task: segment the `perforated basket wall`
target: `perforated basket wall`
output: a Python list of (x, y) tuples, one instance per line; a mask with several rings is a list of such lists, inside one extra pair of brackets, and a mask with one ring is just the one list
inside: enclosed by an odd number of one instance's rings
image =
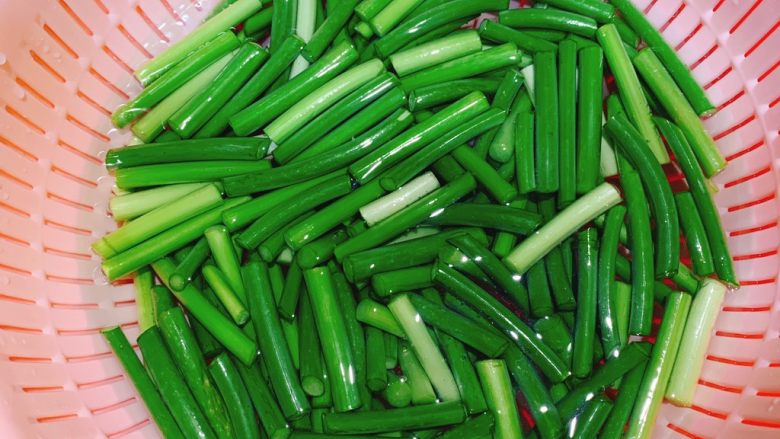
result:
[[(88, 244), (115, 226), (106, 209), (112, 183), (101, 162), (107, 148), (124, 144), (130, 136), (111, 127), (109, 112), (141, 89), (131, 71), (201, 21), (213, 5), (179, 0), (0, 0), (0, 438), (159, 437), (159, 433), (99, 333), (100, 328), (121, 324), (133, 342), (138, 333), (132, 285), (108, 285)], [(721, 191), (716, 196), (743, 289), (727, 297), (715, 329), (693, 409), (664, 406), (654, 435), (659, 438), (780, 438), (780, 305), (777, 282), (779, 233), (777, 192), (780, 115), (780, 3), (776, 0), (640, 0), (636, 1), (688, 63), (720, 111), (705, 122), (730, 164), (715, 180)]]

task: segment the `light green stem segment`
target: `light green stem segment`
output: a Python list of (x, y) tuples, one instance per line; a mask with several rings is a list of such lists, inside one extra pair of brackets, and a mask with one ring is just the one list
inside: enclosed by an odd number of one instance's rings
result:
[(549, 252), (553, 248), (557, 246), (581, 227), (622, 201), (620, 193), (615, 187), (608, 183), (603, 183), (598, 186), (568, 206), (551, 220), (518, 245), (503, 261), (517, 273), (524, 273)]
[[(311, 38), (314, 32), (316, 24), (316, 2), (319, 0), (299, 0), (297, 6), (296, 33), (304, 42), (308, 42)], [(304, 57), (299, 55), (293, 63), (290, 73), (290, 78), (293, 78), (306, 69), (310, 64)]]
[(262, 0), (238, 0), (198, 27), (186, 37), (149, 61), (135, 71), (135, 75), (143, 86), (147, 86), (173, 66), (187, 57), (195, 50), (215, 37), (220, 33), (229, 29), (240, 23), (262, 9)]
[(638, 77), (616, 28), (614, 24), (607, 24), (598, 29), (596, 34), (599, 42), (603, 46), (605, 56), (614, 76), (621, 99), (625, 106), (625, 110), (629, 118), (635, 125), (648, 144), (650, 149), (661, 164), (670, 162), (668, 154), (651, 118), (651, 111)]
[(676, 405), (687, 407), (692, 405), (694, 395), (706, 355), (710, 336), (727, 290), (725, 285), (713, 279), (705, 279), (693, 300), (687, 322), (685, 326), (679, 351), (684, 354), (678, 356), (674, 365), (669, 383), (666, 389), (666, 399)]
[(393, 54), (390, 58), (393, 67), (399, 76), (404, 76), (434, 65), (474, 53), (482, 49), (482, 44), (478, 33), (474, 29), (456, 33), (406, 50)]
[(460, 394), (451, 371), (446, 361), (430, 335), (426, 326), (406, 295), (402, 294), (393, 299), (388, 306), (406, 334), (415, 352), (439, 397), (443, 401), (460, 401)]
[(139, 330), (142, 334), (147, 329), (155, 325), (155, 316), (154, 301), (152, 295), (152, 287), (154, 282), (153, 273), (147, 268), (138, 271), (133, 279), (137, 309)]
[(244, 305), (230, 286), (224, 274), (215, 266), (210, 264), (205, 264), (202, 270), (203, 277), (212, 289), (217, 297), (224, 306), (236, 324), (243, 325), (249, 319), (249, 314)]
[(166, 205), (160, 207), (125, 225), (119, 229), (105, 236), (92, 244), (92, 248), (103, 258), (109, 258), (130, 248), (147, 239), (219, 204), (222, 200), (221, 194), (215, 185), (210, 184)]
[(711, 177), (723, 169), (727, 163), (715, 144), (710, 134), (706, 131), (702, 122), (685, 96), (651, 48), (647, 48), (640, 51), (634, 59), (634, 64), (655, 96), (656, 96), (675, 123), (677, 124), (692, 147), (698, 161), (707, 177)]
[(380, 36), (383, 36), (399, 23), (420, 4), (425, 0), (393, 0), (368, 22), (376, 34)]
[(635, 401), (625, 438), (646, 439), (650, 438), (678, 352), (679, 347), (691, 302), (691, 296), (686, 293), (674, 292), (666, 298), (664, 316), (640, 388)]
[(362, 300), (357, 306), (356, 314), (359, 321), (372, 326), (401, 338), (405, 338), (406, 335), (391, 311), (385, 306), (371, 299), (367, 298)]
[(225, 55), (203, 70), (185, 84), (168, 96), (133, 125), (131, 129), (136, 136), (146, 143), (150, 142), (163, 131), (169, 118), (193, 97), (209, 86), (234, 56), (235, 51)]
[(247, 303), (245, 287), (240, 272), (240, 263), (236, 248), (225, 226), (217, 225), (208, 228), (204, 233), (210, 249), (217, 266), (225, 277), (232, 290), (239, 298), (243, 304)]
[(476, 366), (488, 407), (495, 418), (496, 423), (493, 439), (520, 439), (524, 437), (519, 417), (514, 394), (506, 364), (503, 360), (493, 359), (476, 362)]
[(380, 74), (385, 70), (382, 62), (377, 59), (373, 59), (347, 71), (326, 83), (294, 105), (266, 127), (265, 132), (275, 143), (280, 144), (284, 141), (294, 132), (302, 127), (309, 121), (327, 109), (338, 100), (355, 90)]
[(109, 205), (113, 218), (118, 221), (135, 218), (162, 206), (166, 205), (210, 184), (211, 183), (185, 183), (183, 184), (168, 185), (126, 194), (114, 197), (110, 201)]

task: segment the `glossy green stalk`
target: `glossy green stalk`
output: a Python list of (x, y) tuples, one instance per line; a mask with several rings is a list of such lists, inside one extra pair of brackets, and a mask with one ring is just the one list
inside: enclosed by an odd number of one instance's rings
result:
[(478, 33), (472, 30), (459, 32), (394, 54), (389, 57), (393, 67), (399, 76), (404, 76), (429, 67), (462, 57), (481, 50), (482, 44)]
[(272, 387), (286, 419), (297, 419), (307, 414), (310, 410), (310, 405), (303, 391), (292, 361), (291, 355), (282, 330), (268, 278), (268, 268), (262, 263), (254, 261), (242, 266), (242, 275), (246, 286), (249, 310), (257, 337), (262, 358), (268, 370)]
[(565, 39), (559, 43), (558, 52), (559, 66), (558, 70), (559, 122), (559, 181), (558, 204), (562, 208), (573, 202), (576, 197), (577, 192), (576, 188), (578, 179), (577, 168), (577, 87), (594, 86), (590, 84), (578, 84), (577, 57), (577, 46), (575, 42), (569, 39)]
[(234, 293), (235, 293), (243, 304), (247, 304), (246, 294), (240, 271), (240, 255), (236, 253), (236, 249), (228, 231), (224, 226), (219, 225), (208, 228), (204, 233), (217, 266), (221, 270)]
[(423, 266), (408, 268), (376, 274), (371, 279), (371, 284), (375, 294), (380, 297), (384, 297), (406, 291), (410, 291), (432, 286), (431, 271), (431, 265), (423, 265)]
[(260, 97), (287, 69), (300, 52), (305, 44), (298, 36), (292, 35), (287, 38), (262, 67), (224, 104), (198, 132), (194, 137), (201, 138), (208, 138), (217, 136), (229, 128), (229, 119), (234, 115), (247, 107)]
[(402, 338), (406, 338), (406, 334), (395, 318), (390, 310), (385, 306), (371, 299), (365, 298), (358, 303), (356, 312), (357, 320), (361, 322)]
[[(386, 372), (386, 385), (381, 390), (383, 398), (391, 407), (398, 408), (408, 407), (411, 402), (411, 388), (406, 380), (398, 376), (393, 372)], [(383, 367), (382, 373), (385, 372)]]
[(520, 243), (504, 261), (507, 265), (518, 273), (522, 274), (533, 264), (539, 260), (553, 248), (560, 244), (564, 239), (585, 224), (621, 201), (621, 197), (616, 188), (608, 183), (603, 183), (587, 194), (581, 197), (558, 214), (550, 221), (537, 230), (525, 240)]
[(133, 348), (120, 327), (116, 326), (102, 331), (104, 337), (121, 364), (157, 425), (161, 433), (168, 439), (183, 439), (184, 437), (176, 421), (144, 367)]
[(326, 376), (324, 372), (322, 358), (323, 352), (317, 329), (309, 295), (305, 294), (300, 300), (300, 312), (296, 319), (299, 326), (299, 342), (298, 347), (301, 360), (299, 369), (302, 388), (309, 396), (321, 396), (324, 392), (324, 379)]
[[(383, 187), (389, 190), (396, 190), (430, 165), (433, 166), (433, 170), (445, 180), (449, 182), (463, 173), (463, 169), (452, 157), (447, 154), (462, 146), (471, 139), (483, 133), (488, 133), (494, 128), (504, 122), (506, 112), (495, 107), (448, 131), (449, 132), (420, 150), (407, 159), (396, 165), (381, 176), (379, 179)], [(449, 163), (445, 166), (436, 166), (436, 162), (445, 157), (450, 157), (454, 163)]]
[(545, 193), (558, 191), (560, 181), (559, 174), (559, 104), (557, 62), (555, 52), (537, 52), (534, 56), (534, 93), (537, 116), (535, 120), (535, 135), (536, 148), (535, 150), (537, 191)]
[(608, 211), (600, 244), (600, 250), (598, 262), (598, 290), (597, 295), (598, 319), (602, 345), (604, 352), (609, 356), (622, 345), (623, 334), (621, 334), (618, 327), (616, 298), (617, 282), (615, 278), (615, 261), (618, 248), (620, 230), (624, 223), (626, 208), (622, 206), (616, 206)]
[(527, 291), (520, 281), (520, 276), (510, 271), (500, 260), (496, 255), (491, 252), (476, 239), (472, 236), (464, 234), (450, 238), (449, 242), (458, 247), (467, 257), (473, 261), (525, 312), (529, 312), (529, 295)]
[(153, 294), (152, 288), (154, 281), (153, 275), (149, 269), (145, 268), (136, 273), (133, 279), (133, 283), (137, 308), (138, 324), (141, 333), (150, 327), (155, 325), (156, 317)]
[(357, 53), (353, 46), (345, 42), (336, 46), (320, 59), (303, 72), (280, 87), (267, 94), (262, 98), (234, 115), (230, 119), (230, 124), (237, 135), (247, 135), (265, 126), (291, 108), (302, 99), (335, 77), (356, 61)]
[(613, 73), (621, 99), (625, 105), (625, 111), (629, 119), (634, 123), (649, 147), (653, 154), (660, 164), (669, 163), (669, 156), (652, 121), (650, 108), (644, 94), (636, 72), (626, 51), (614, 24), (607, 24), (598, 29), (597, 36), (598, 40), (602, 47), (610, 69)]
[(501, 10), (508, 8), (508, 0), (454, 0), (431, 8), (402, 23), (386, 35), (379, 39), (375, 43), (376, 50), (379, 55), (386, 58), (420, 36), (430, 32), (446, 24), (462, 19), (476, 17), (485, 12)]
[(469, 319), (451, 311), (442, 305), (437, 304), (417, 295), (410, 295), (409, 300), (425, 323), (450, 336), (491, 358), (498, 358), (508, 348), (508, 340), (502, 336), (487, 330)]
[(407, 92), (431, 85), (444, 83), (448, 81), (469, 78), (477, 75), (517, 64), (520, 56), (515, 43), (506, 43), (499, 46), (441, 63), (407, 76), (401, 79), (401, 86)]
[(508, 371), (504, 360), (480, 360), (476, 365), (488, 406), (495, 419), (495, 426), (494, 439), (522, 439), (524, 436), (515, 399), (514, 391), (511, 385)]
[(222, 204), (222, 195), (215, 185), (208, 185), (166, 205), (149, 212), (107, 235), (92, 244), (93, 251), (105, 259), (113, 257), (159, 234)]
[(597, 28), (597, 24), (594, 19), (579, 14), (556, 9), (526, 8), (506, 10), (499, 13), (499, 22), (510, 27), (518, 28), (554, 30), (568, 32), (586, 37), (593, 37)]
[(475, 189), (476, 183), (469, 173), (452, 182), (446, 185), (417, 201), (408, 207), (390, 217), (361, 234), (339, 245), (335, 250), (335, 256), (340, 261), (351, 254), (372, 248), (400, 235), (404, 231), (422, 222), (433, 213), (453, 203)]
[(222, 353), (212, 360), (208, 368), (215, 383), (226, 403), (234, 431), (231, 437), (253, 439), (259, 439), (261, 435), (258, 423), (255, 421), (249, 394), (236, 366), (226, 353)]
[(598, 395), (586, 403), (582, 411), (570, 424), (570, 435), (573, 430), (572, 438), (581, 439), (599, 437), (599, 432), (613, 408), (613, 403), (605, 395)]
[(350, 180), (346, 175), (338, 175), (319, 184), (289, 203), (284, 210), (268, 212), (259, 218), (243, 232), (239, 236), (237, 240), (239, 244), (245, 248), (250, 249), (257, 247), (261, 242), (268, 238), (271, 234), (302, 214), (329, 201), (340, 197), (349, 193), (352, 188)]
[(528, 359), (516, 346), (509, 346), (503, 357), (512, 378), (519, 387), (527, 403), (540, 435), (544, 439), (554, 439), (560, 436), (562, 429), (562, 423), (556, 406), (545, 384)]
[(249, 314), (241, 300), (232, 289), (224, 273), (212, 264), (205, 264), (202, 271), (204, 278), (236, 324), (243, 325), (249, 319)]
[(609, 359), (603, 366), (596, 370), (590, 378), (577, 384), (557, 405), (562, 419), (565, 423), (574, 416), (578, 408), (595, 394), (600, 392), (607, 386), (613, 383), (638, 365), (645, 363), (651, 350), (647, 343), (631, 343), (621, 352), (619, 357)]
[(112, 197), (109, 203), (109, 208), (114, 219), (118, 221), (132, 219), (140, 216), (161, 206), (163, 206), (209, 184), (210, 183), (188, 183), (184, 184), (168, 185), (134, 192)]
[(240, 42), (231, 31), (221, 33), (196, 50), (185, 60), (171, 68), (130, 101), (119, 106), (111, 116), (113, 124), (119, 128), (123, 128), (175, 91), (184, 83), (196, 75), (210, 64), (238, 47)]
[(708, 276), (714, 272), (714, 265), (711, 250), (703, 224), (694, 200), (690, 192), (680, 192), (674, 195), (680, 222), (686, 244), (693, 268), (697, 275)]
[(229, 100), (260, 66), (268, 57), (268, 52), (260, 46), (254, 43), (249, 42), (242, 45), (238, 50), (235, 55), (214, 80), (212, 84), (200, 92), (179, 109), (169, 118), (168, 123), (172, 130), (184, 138), (190, 138), (200, 129), (219, 108)]
[(438, 137), (450, 131), (464, 121), (480, 114), (488, 109), (487, 99), (482, 93), (474, 92), (447, 107), (439, 112), (433, 117), (408, 129), (397, 137), (351, 165), (349, 169), (351, 175), (360, 183), (364, 183), (372, 179), (395, 164), (434, 141)]
[(691, 406), (704, 362), (710, 337), (727, 290), (725, 285), (713, 279), (705, 279), (693, 300), (682, 337), (679, 352), (684, 354), (677, 357), (672, 372), (669, 383), (665, 390), (666, 399), (678, 406)]
[(506, 333), (540, 368), (546, 376), (555, 382), (559, 382), (566, 378), (570, 373), (568, 369), (551, 349), (545, 345), (535, 336), (534, 331), (495, 298), (466, 277), (451, 268), (439, 264), (435, 269), (434, 280), (452, 294), (480, 312), (494, 322), (496, 326)]
[(262, 160), (270, 144), (269, 138), (261, 138), (217, 138), (206, 140), (179, 140), (167, 142), (156, 142), (152, 144), (140, 144), (109, 150), (106, 154), (105, 162), (108, 168), (124, 168), (144, 165), (193, 161), (232, 160), (245, 160), (249, 161)]
[(442, 435), (438, 436), (441, 439), (489, 439), (493, 438), (493, 434), (495, 422), (494, 416), (490, 413), (484, 413), (475, 417), (469, 418), (463, 423), (445, 431)]
[(203, 70), (161, 101), (131, 127), (131, 131), (141, 140), (148, 143), (165, 130), (168, 119), (192, 98), (202, 90), (208, 87), (233, 57), (233, 53), (227, 53)]
[(271, 42), (270, 47), (271, 53), (276, 53), (283, 41), (295, 33), (295, 29), (297, 14), (297, 1), (293, 0), (279, 0), (273, 4), (274, 7), (273, 12), (271, 30)]
[(271, 5), (264, 8), (264, 9), (245, 20), (243, 29), (247, 35), (254, 35), (269, 28), (271, 25), (273, 14), (273, 5)]
[(495, 94), (499, 86), (499, 82), (492, 79), (470, 78), (451, 81), (419, 88), (411, 91), (409, 94), (409, 101), (408, 105), (410, 110), (416, 112), (433, 108), (443, 104), (447, 104), (461, 98), (474, 91), (479, 91), (487, 95), (491, 95)]
[(644, 13), (638, 9), (629, 0), (616, 0), (609, 2), (616, 7), (625, 21), (647, 44), (655, 52), (680, 88), (699, 116), (709, 116), (715, 112), (715, 107), (708, 99), (701, 85), (696, 81), (687, 65), (679, 58), (676, 52), (664, 38), (656, 27), (647, 20)]
[[(220, 222), (222, 213), (227, 209), (247, 201), (247, 198), (235, 198), (227, 201), (215, 208), (200, 214), (157, 235), (152, 239), (146, 241), (103, 262), (102, 267), (108, 278), (114, 280), (126, 275), (184, 246), (200, 237), (207, 228)], [(163, 281), (167, 282), (172, 270)]]
[(167, 71), (171, 69), (181, 61), (192, 55), (197, 49), (221, 33), (240, 23), (261, 9), (262, 5), (261, 0), (240, 0), (209, 19), (186, 37), (170, 47), (147, 62), (135, 71), (135, 75), (143, 86), (147, 86), (151, 84)]
[(583, 194), (594, 188), (600, 180), (602, 113), (603, 50), (596, 46), (585, 48), (579, 51), (579, 76), (577, 122), (577, 194)]
[(514, 43), (521, 50), (531, 53), (542, 51), (555, 51), (557, 48), (555, 44), (545, 40), (535, 37), (529, 33), (517, 30), (491, 20), (485, 20), (480, 23), (478, 30), (481, 37), (485, 39), (501, 43)]
[(171, 163), (140, 166), (116, 170), (116, 185), (122, 189), (133, 189), (143, 187), (164, 185), (180, 183), (190, 183), (214, 181), (227, 177), (260, 171), (270, 167), (270, 162), (265, 160), (255, 161), (203, 161)]
[(679, 236), (680, 238), (679, 220), (671, 188), (660, 164), (656, 161), (647, 147), (640, 134), (623, 115), (615, 115), (609, 117), (605, 130), (616, 142), (620, 150), (635, 167), (644, 185), (654, 189), (646, 191), (656, 224), (655, 253), (656, 258), (655, 271), (656, 278), (669, 277), (675, 274), (680, 262)]
[(464, 421), (466, 417), (463, 405), (459, 402), (448, 402), (403, 408), (374, 411), (370, 411), (347, 413), (329, 413), (324, 415), (325, 432), (333, 434), (360, 434), (383, 433), (404, 430), (416, 430), (458, 424)]
[(173, 415), (183, 434), (189, 437), (216, 437), (214, 431), (191, 393), (165, 345), (159, 328), (155, 326), (138, 336), (137, 342), (144, 359), (145, 365), (152, 379), (155, 383), (163, 399)]
[(327, 268), (315, 268), (303, 271), (304, 277), (311, 300), (312, 309), (322, 345), (329, 347), (322, 350), (331, 385), (335, 411), (340, 412), (354, 410), (362, 404), (359, 391), (356, 382), (354, 356), (349, 344), (344, 320), (338, 309), (330, 273)]
[(272, 122), (266, 126), (264, 130), (273, 141), (280, 144), (289, 138), (295, 132), (312, 119), (327, 109), (338, 100), (348, 95), (384, 71), (384, 65), (378, 60), (372, 60), (353, 68), (334, 78), (316, 89), (311, 91), (304, 97), (293, 105)]
[(336, 38), (337, 35), (352, 16), (353, 10), (359, 1), (357, 0), (341, 0), (329, 8), (327, 17), (323, 23), (319, 26), (310, 40), (307, 44), (302, 53), (303, 57), (309, 62), (313, 62), (327, 57), (327, 54), (323, 56), (326, 50)]
[(162, 335), (174, 361), (178, 366), (186, 383), (210, 424), (219, 437), (226, 439), (232, 437), (232, 427), (225, 404), (217, 389), (208, 374), (204, 357), (181, 309), (175, 307), (161, 313), (159, 320), (159, 325)]
[(593, 347), (596, 333), (598, 262), (598, 246), (597, 231), (596, 227), (591, 227), (579, 233), (578, 258), (578, 285), (576, 319), (576, 324), (574, 334), (574, 341), (572, 370), (575, 377), (582, 378), (587, 377), (591, 373), (593, 362)]
[[(637, 395), (627, 432), (628, 437), (634, 437), (640, 439), (649, 438), (664, 396), (671, 375), (682, 337), (691, 302), (691, 296), (681, 292), (673, 292), (667, 299), (661, 326), (658, 333), (647, 368)], [(688, 351), (683, 353), (688, 356)]]
[(541, 215), (526, 210), (502, 205), (471, 203), (457, 203), (447, 208), (442, 212), (430, 218), (429, 223), (439, 225), (452, 225), (469, 226), (507, 231), (518, 234), (529, 235), (540, 225)]
[(372, 326), (365, 326), (366, 364), (367, 385), (370, 390), (376, 392), (384, 390), (388, 385), (388, 377), (385, 365), (385, 339), (382, 331)]

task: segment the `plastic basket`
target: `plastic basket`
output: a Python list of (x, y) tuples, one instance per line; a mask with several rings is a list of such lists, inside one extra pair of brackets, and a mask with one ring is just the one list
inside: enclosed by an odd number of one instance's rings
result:
[[(0, 438), (159, 437), (159, 432), (100, 335), (100, 328), (121, 324), (133, 342), (138, 333), (132, 285), (108, 285), (88, 244), (116, 226), (106, 210), (112, 184), (101, 162), (107, 149), (128, 142), (128, 132), (112, 129), (109, 112), (141, 89), (131, 71), (202, 20), (213, 6), (182, 0), (5, 0), (0, 3)], [(780, 3), (776, 0), (638, 0), (640, 6), (687, 62), (720, 111), (705, 123), (730, 163), (727, 169), (714, 179), (720, 190), (716, 196), (743, 289), (728, 296), (718, 320), (692, 409), (664, 405), (654, 433), (657, 438), (780, 438), (780, 299), (776, 277), (780, 266), (776, 159), (780, 153), (780, 38)]]

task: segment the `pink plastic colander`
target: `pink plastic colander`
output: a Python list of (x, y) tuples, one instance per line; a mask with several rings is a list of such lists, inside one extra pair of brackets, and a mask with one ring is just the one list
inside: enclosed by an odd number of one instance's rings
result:
[[(116, 227), (107, 210), (112, 182), (101, 162), (107, 149), (127, 143), (129, 134), (112, 128), (109, 112), (141, 90), (132, 70), (192, 29), (214, 7), (184, 0), (0, 0), (0, 438), (159, 437), (159, 432), (98, 331), (106, 326), (121, 325), (133, 342), (138, 334), (133, 290), (130, 284), (109, 285), (100, 271), (98, 258), (90, 251), (89, 243)], [(741, 291), (728, 295), (717, 322), (692, 409), (665, 404), (657, 421), (655, 438), (780, 438), (780, 299), (777, 275), (780, 264), (777, 187), (780, 152), (780, 0), (637, 0), (638, 5), (678, 51), (720, 111), (705, 122), (730, 165), (714, 179), (720, 190), (716, 197), (742, 286)]]

